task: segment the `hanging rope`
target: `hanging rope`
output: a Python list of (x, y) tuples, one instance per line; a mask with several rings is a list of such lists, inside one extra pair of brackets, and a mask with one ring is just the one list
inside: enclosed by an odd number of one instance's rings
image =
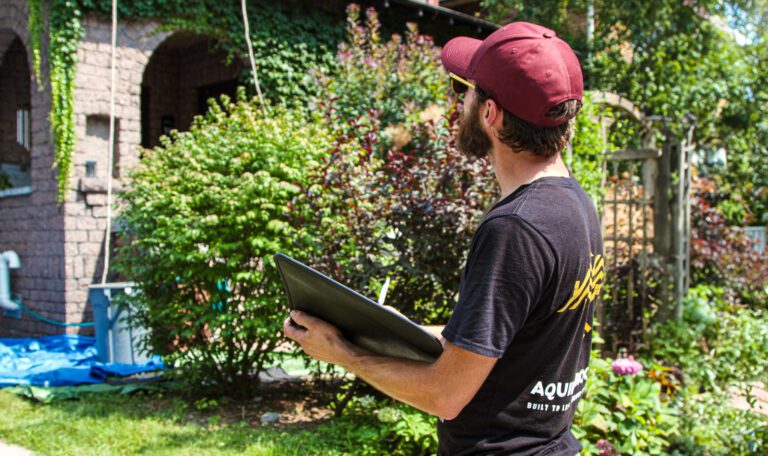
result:
[(112, 196), (114, 148), (115, 126), (115, 104), (116, 82), (116, 52), (117, 30), (117, 0), (112, 0), (112, 23), (111, 46), (111, 75), (110, 98), (110, 123), (108, 143), (107, 174), (108, 185), (107, 186), (107, 221), (105, 241), (104, 266), (101, 283), (105, 284), (107, 280), (107, 276), (110, 264), (111, 235), (112, 219)]
[(252, 43), (250, 37), (249, 23), (246, 5), (246, 0), (241, 0), (241, 3), (246, 41), (249, 54), (250, 63), (252, 71), (255, 86), (260, 102), (261, 106), (266, 114), (266, 108), (260, 87), (255, 62)]

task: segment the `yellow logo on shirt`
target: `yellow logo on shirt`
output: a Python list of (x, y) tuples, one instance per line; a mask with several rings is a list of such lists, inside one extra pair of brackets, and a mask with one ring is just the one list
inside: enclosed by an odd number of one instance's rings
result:
[(602, 287), (604, 276), (604, 259), (602, 255), (593, 255), (594, 259), (582, 282), (577, 280), (574, 286), (574, 292), (572, 296), (564, 306), (557, 311), (559, 313), (576, 309), (584, 302), (592, 302), (599, 294)]

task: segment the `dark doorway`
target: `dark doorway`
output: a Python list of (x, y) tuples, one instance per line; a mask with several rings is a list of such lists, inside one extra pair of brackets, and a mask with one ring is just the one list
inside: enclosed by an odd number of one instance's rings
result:
[(21, 40), (17, 36), (11, 43), (4, 54), (0, 58), (0, 191), (27, 187), (31, 187), (31, 146), (30, 73), (27, 57), (27, 53)]
[(160, 136), (175, 129), (181, 131), (188, 130), (195, 115), (204, 114), (207, 110), (207, 98), (217, 98), (224, 93), (234, 98), (239, 77), (244, 65), (238, 59), (227, 65), (227, 53), (218, 46), (215, 40), (204, 36), (180, 33), (170, 37), (155, 50), (145, 70), (142, 83), (141, 106), (142, 125), (141, 129), (142, 143), (143, 147), (153, 147), (158, 145)]

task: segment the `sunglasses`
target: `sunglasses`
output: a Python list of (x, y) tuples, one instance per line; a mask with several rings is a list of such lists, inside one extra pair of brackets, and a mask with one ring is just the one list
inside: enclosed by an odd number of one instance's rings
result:
[(449, 72), (449, 75), (452, 89), (455, 93), (460, 94), (466, 93), (469, 88), (476, 89), (476, 85), (461, 77), (453, 73)]

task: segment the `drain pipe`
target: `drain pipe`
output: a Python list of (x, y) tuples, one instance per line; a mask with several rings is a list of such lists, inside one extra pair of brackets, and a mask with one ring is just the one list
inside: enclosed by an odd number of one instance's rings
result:
[(5, 251), (0, 256), (0, 308), (14, 311), (19, 309), (18, 304), (11, 300), (10, 281), (10, 269), (16, 269), (20, 268), (20, 260), (15, 251)]

